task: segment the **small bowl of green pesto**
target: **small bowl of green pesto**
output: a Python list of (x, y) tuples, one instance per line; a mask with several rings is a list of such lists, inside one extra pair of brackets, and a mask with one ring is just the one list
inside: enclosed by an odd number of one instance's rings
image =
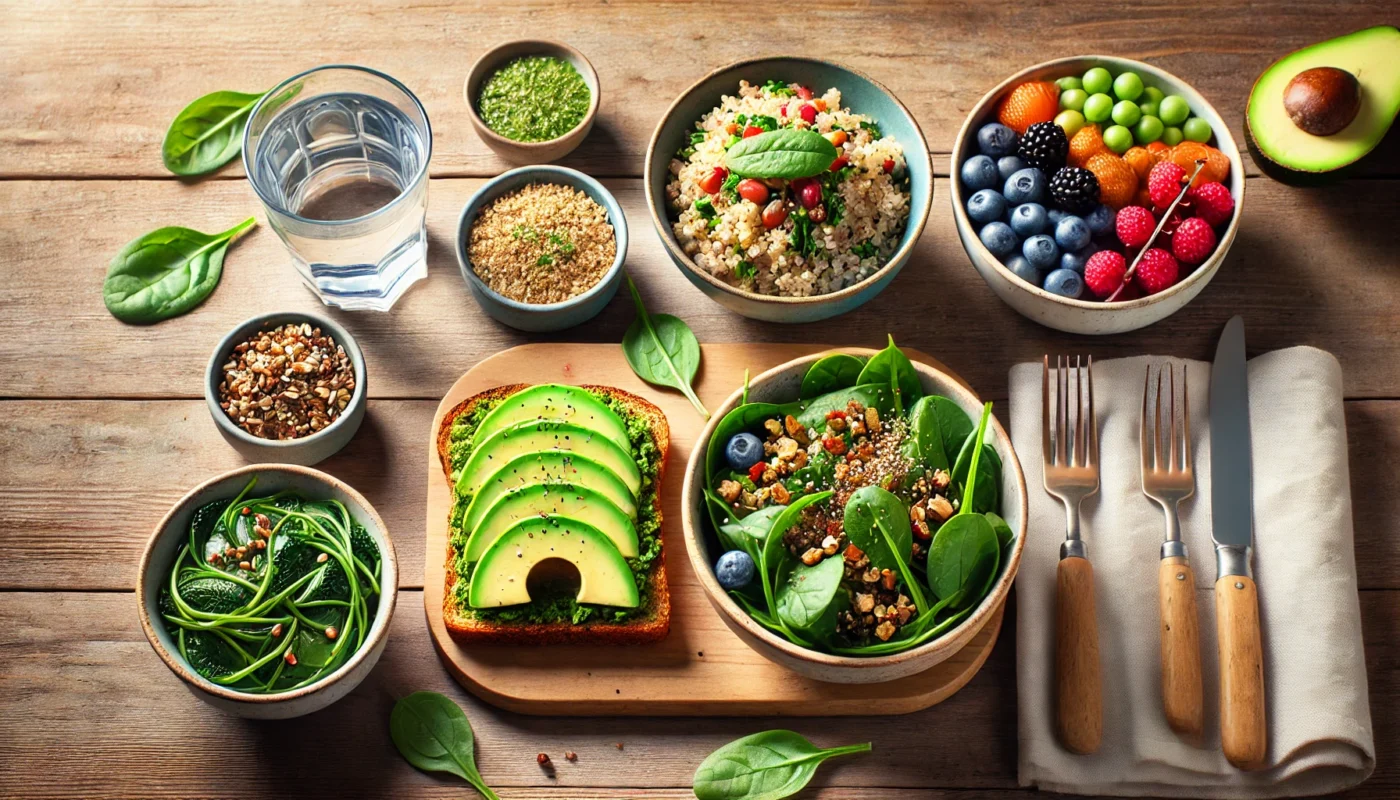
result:
[(599, 81), (593, 66), (583, 54), (567, 44), (540, 40), (519, 40), (505, 43), (485, 52), (471, 68), (464, 86), (464, 97), (476, 132), (491, 149), (508, 160), (519, 163), (540, 163), (558, 160), (574, 150), (590, 132), (599, 106)]

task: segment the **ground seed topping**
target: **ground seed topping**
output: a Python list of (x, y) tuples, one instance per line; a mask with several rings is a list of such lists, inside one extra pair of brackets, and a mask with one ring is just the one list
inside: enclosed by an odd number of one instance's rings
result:
[(219, 387), (219, 405), (233, 422), (252, 435), (267, 439), (295, 439), (318, 432), (336, 420), (348, 405), (355, 390), (356, 378), (351, 360), (345, 350), (319, 328), (304, 323), (285, 325), (258, 333), (236, 345), (222, 369), (223, 377)]
[(608, 222), (606, 211), (584, 193), (569, 186), (543, 183), (532, 184), (500, 197), (483, 210), (472, 226), (468, 251), (474, 272), (493, 290), (513, 300), (534, 304), (557, 303), (581, 294), (597, 284), (617, 257), (613, 226)]

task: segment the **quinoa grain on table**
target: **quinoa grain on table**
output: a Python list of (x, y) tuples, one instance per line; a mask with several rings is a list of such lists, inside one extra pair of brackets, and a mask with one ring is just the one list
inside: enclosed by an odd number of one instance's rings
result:
[(581, 191), (565, 185), (543, 183), (526, 186), (498, 198), (481, 212), (471, 229), (468, 252), (474, 272), (495, 292), (514, 300), (532, 304), (559, 303), (593, 288), (611, 267), (617, 255), (614, 231), (603, 208)]

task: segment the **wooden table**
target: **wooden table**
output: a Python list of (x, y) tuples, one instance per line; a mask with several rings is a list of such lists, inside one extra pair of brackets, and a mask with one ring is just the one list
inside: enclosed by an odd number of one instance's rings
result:
[[(467, 797), (464, 785), (416, 772), (397, 755), (386, 733), (393, 698), (422, 688), (445, 692), (465, 706), (476, 728), (482, 773), (504, 796), (549, 798), (688, 797), (692, 771), (707, 752), (738, 735), (786, 724), (780, 719), (565, 719), (524, 717), (491, 709), (454, 685), (431, 650), (421, 610), (424, 514), (422, 453), (433, 407), (454, 379), (484, 356), (530, 340), (483, 317), (463, 286), (449, 247), (458, 210), (481, 181), (508, 168), (472, 134), (460, 92), (470, 61), (494, 43), (525, 35), (568, 40), (592, 58), (604, 87), (597, 127), (566, 164), (606, 178), (633, 224), (629, 265), (653, 309), (683, 314), (703, 341), (785, 341), (878, 346), (886, 334), (937, 355), (991, 399), (1006, 398), (1008, 367), (1046, 352), (1090, 351), (1101, 357), (1150, 352), (1209, 359), (1219, 327), (1235, 312), (1249, 320), (1251, 353), (1304, 343), (1332, 350), (1344, 366), (1362, 613), (1380, 767), (1350, 798), (1400, 795), (1400, 296), (1400, 137), (1394, 135), (1348, 182), (1317, 190), (1292, 189), (1260, 176), (1251, 163), (1245, 223), (1222, 271), (1194, 304), (1150, 329), (1110, 338), (1071, 337), (1034, 325), (1000, 303), (974, 272), (956, 239), (948, 203), (948, 150), (966, 111), (1006, 73), (1048, 58), (1093, 51), (1143, 58), (1193, 82), (1229, 119), (1238, 140), (1250, 81), (1277, 55), (1315, 40), (1397, 19), (1395, 3), (1312, 0), (1270, 10), (1261, 4), (1183, 1), (1134, 8), (1103, 0), (1057, 6), (968, 0), (914, 8), (888, 2), (724, 3), (662, 7), (640, 2), (317, 2), (291, 7), (209, 2), (3, 2), (0, 49), (0, 425), (0, 797)], [(153, 523), (188, 486), (242, 461), (218, 436), (199, 393), (210, 348), (236, 322), (259, 311), (319, 307), (296, 279), (278, 238), (264, 226), (235, 247), (217, 293), (192, 314), (151, 327), (127, 327), (108, 315), (99, 298), (106, 261), (126, 240), (163, 224), (218, 231), (261, 209), (236, 164), (201, 182), (180, 183), (163, 171), (158, 148), (168, 121), (190, 99), (215, 89), (264, 90), (295, 71), (328, 61), (366, 64), (394, 74), (421, 97), (433, 121), (430, 275), (388, 314), (333, 314), (356, 333), (372, 369), (367, 422), (349, 448), (321, 466), (364, 491), (396, 534), (403, 586), (389, 648), (371, 678), (331, 710), (281, 724), (231, 720), (194, 699), (151, 653), (138, 625), (131, 591), (138, 553)], [(916, 114), (935, 154), (938, 178), (932, 219), (912, 261), (886, 293), (831, 327), (758, 324), (723, 311), (682, 280), (662, 251), (644, 209), (640, 180), (645, 143), (668, 102), (702, 73), (741, 57), (789, 51), (848, 63), (886, 83)], [(791, 725), (825, 743), (873, 739), (878, 754), (824, 769), (809, 797), (899, 800), (927, 797), (992, 798), (1016, 794), (1015, 652), (1008, 634), (972, 684), (944, 704), (902, 719), (794, 720)], [(618, 341), (633, 314), (621, 296), (597, 320), (561, 335), (569, 341)], [(543, 750), (560, 766), (550, 778), (535, 763)]]

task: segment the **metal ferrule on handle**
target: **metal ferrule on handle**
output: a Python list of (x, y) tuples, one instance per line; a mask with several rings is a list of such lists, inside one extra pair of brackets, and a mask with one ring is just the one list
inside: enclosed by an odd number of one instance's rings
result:
[(1216, 544), (1217, 579), (1229, 576), (1235, 576), (1252, 577), (1250, 563), (1252, 548), (1247, 545), (1234, 545)]
[(1063, 560), (1069, 558), (1080, 558), (1087, 559), (1087, 551), (1083, 540), (1077, 539), (1068, 539), (1061, 544), (1060, 551), (1060, 559)]
[(1179, 540), (1168, 540), (1163, 542), (1160, 549), (1160, 559), (1177, 558), (1187, 558), (1188, 554), (1186, 545), (1183, 541)]

